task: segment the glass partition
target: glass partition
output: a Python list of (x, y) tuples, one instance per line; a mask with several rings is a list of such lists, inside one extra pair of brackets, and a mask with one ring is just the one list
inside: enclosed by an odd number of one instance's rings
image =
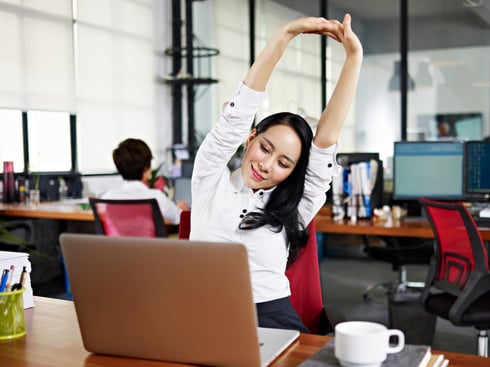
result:
[[(408, 55), (410, 72), (414, 80), (415, 87), (410, 93), (408, 106), (407, 139), (418, 141), (440, 139), (478, 140), (489, 134), (490, 84), (490, 10), (488, 1), (434, 1), (426, 13), (411, 13), (408, 26), (410, 47)], [(421, 9), (428, 3), (424, 0), (410, 0), (410, 7)]]

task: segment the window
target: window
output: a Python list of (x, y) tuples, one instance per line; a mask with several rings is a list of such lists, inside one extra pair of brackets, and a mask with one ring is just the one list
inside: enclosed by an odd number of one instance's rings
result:
[(27, 111), (28, 141), (28, 159), (30, 166), (28, 171), (35, 172), (67, 172), (72, 170), (71, 128), (70, 119), (70, 114), (65, 112), (35, 111)]
[[(160, 161), (165, 148), (159, 148), (157, 143), (170, 145), (170, 138), (166, 139), (161, 132), (168, 120), (158, 125), (159, 116), (171, 114), (166, 108), (157, 109), (156, 98), (161, 87), (155, 82), (158, 64), (157, 44), (155, 19), (166, 24), (166, 0), (123, 0), (102, 2), (95, 0), (56, 0), (16, 1), (0, 0), (0, 96), (0, 106), (21, 111), (38, 111), (30, 113), (28, 158), (35, 170), (68, 171), (73, 166), (70, 150), (72, 145), (78, 146), (78, 168), (83, 173), (102, 173), (115, 172), (111, 153), (118, 142), (130, 136), (144, 139)], [(15, 126), (8, 122), (8, 139), (4, 138), (8, 118), (0, 120), (0, 159), (13, 159), (16, 172), (24, 171), (23, 155), (22, 120)], [(77, 115), (78, 135), (75, 145), (70, 134), (70, 115)], [(68, 111), (64, 113), (44, 112), (40, 111)]]
[(7, 161), (13, 161), (15, 172), (22, 172), (24, 168), (23, 131), (22, 116), (22, 111), (14, 109), (0, 109), (0, 162)]

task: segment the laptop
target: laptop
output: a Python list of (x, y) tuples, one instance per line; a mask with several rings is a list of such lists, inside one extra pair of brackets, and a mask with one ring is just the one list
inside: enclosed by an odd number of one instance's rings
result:
[(299, 331), (262, 328), (257, 327), (255, 307), (253, 303), (247, 254), (244, 245), (236, 243), (218, 243), (161, 238), (112, 237), (98, 235), (65, 233), (60, 236), (61, 247), (70, 284), (79, 325), (85, 349), (91, 353), (212, 366), (262, 367), (268, 365), (285, 349), (299, 337)]

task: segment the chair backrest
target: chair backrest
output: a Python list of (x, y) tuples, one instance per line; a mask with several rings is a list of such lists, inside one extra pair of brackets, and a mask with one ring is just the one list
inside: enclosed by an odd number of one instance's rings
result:
[(111, 199), (89, 198), (89, 200), (94, 216), (96, 233), (111, 236), (159, 237), (166, 237), (166, 232), (163, 217), (156, 199), (143, 199), (129, 200)]
[(178, 238), (181, 239), (189, 239), (191, 226), (191, 221), (190, 223), (191, 218), (190, 214), (191, 214), (190, 210), (183, 210), (180, 215), (180, 219), (178, 231)]
[(442, 202), (420, 198), (420, 202), (427, 215), (435, 236), (435, 267), (432, 276), (434, 285), (448, 292), (456, 294), (465, 288), (470, 275), (473, 271), (488, 272), (489, 267), (487, 250), (473, 218), (463, 203), (459, 202)]
[(318, 255), (316, 236), (316, 229), (315, 220), (313, 219), (308, 226), (309, 236), (306, 247), (300, 253), (296, 260), (286, 271), (286, 275), (289, 279), (291, 292), (291, 301), (294, 308), (302, 320), (306, 327), (308, 327), (312, 333), (323, 333), (321, 329), (323, 321), (323, 304)]

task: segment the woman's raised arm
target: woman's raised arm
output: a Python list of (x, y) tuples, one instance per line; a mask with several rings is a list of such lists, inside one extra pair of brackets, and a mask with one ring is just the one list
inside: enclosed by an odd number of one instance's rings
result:
[(362, 46), (358, 38), (351, 28), (351, 16), (346, 13), (342, 25), (342, 32), (338, 33), (339, 41), (343, 44), (346, 54), (346, 58), (340, 76), (333, 93), (325, 109), (321, 115), (314, 140), (314, 144), (320, 148), (326, 148), (337, 143), (340, 131), (343, 126), (353, 100), (357, 86), (362, 62), (363, 52)]
[(340, 42), (344, 33), (343, 26), (340, 22), (335, 20), (331, 21), (324, 18), (307, 17), (301, 18), (285, 24), (279, 28), (269, 40), (264, 48), (258, 56), (249, 70), (244, 80), (244, 84), (255, 90), (261, 91), (265, 90), (266, 85), (275, 67), (282, 56), (289, 43), (293, 38), (302, 33), (310, 33), (326, 35)]

